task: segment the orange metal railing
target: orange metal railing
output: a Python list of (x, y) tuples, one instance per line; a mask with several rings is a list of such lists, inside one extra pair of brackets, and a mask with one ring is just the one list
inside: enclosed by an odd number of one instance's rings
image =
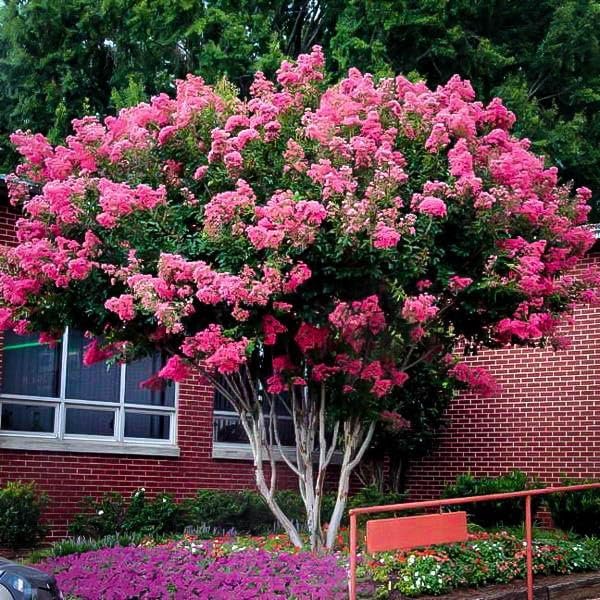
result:
[[(434, 508), (488, 501), (525, 498), (525, 530), (528, 600), (533, 600), (533, 563), (532, 540), (532, 498), (555, 493), (574, 492), (600, 488), (600, 482), (562, 487), (554, 487), (516, 492), (427, 501), (413, 502), (391, 505), (357, 508), (349, 510), (350, 520), (350, 563), (349, 590), (350, 600), (356, 600), (356, 578), (358, 535), (357, 528), (357, 519), (359, 515), (420, 509)], [(385, 519), (385, 527), (379, 527), (368, 524), (376, 524), (377, 520), (367, 522), (366, 538), (367, 549), (407, 549), (439, 543), (450, 543), (466, 539), (466, 520), (461, 516), (465, 513), (454, 512), (439, 514), (432, 531), (432, 523), (423, 521), (432, 515)]]

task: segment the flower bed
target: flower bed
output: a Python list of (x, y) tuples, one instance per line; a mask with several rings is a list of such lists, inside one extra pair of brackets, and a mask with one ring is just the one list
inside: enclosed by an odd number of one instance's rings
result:
[[(363, 561), (359, 568), (359, 577), (373, 581), (371, 596), (377, 598), (415, 597), (426, 594), (442, 594), (461, 587), (478, 587), (486, 585), (506, 583), (524, 577), (526, 569), (525, 546), (521, 539), (505, 532), (492, 534), (482, 533), (471, 535), (468, 542), (444, 547), (432, 548), (420, 551), (380, 553)], [(595, 538), (534, 540), (534, 574), (555, 575), (600, 569), (600, 540)]]
[(336, 600), (346, 597), (346, 572), (334, 555), (317, 557), (307, 552), (272, 552), (258, 548), (219, 544), (215, 547), (210, 543), (191, 543), (154, 546), (120, 547), (109, 548), (47, 560), (38, 565), (42, 570), (54, 573), (65, 596), (85, 600), (122, 600), (136, 598), (147, 600), (186, 600), (193, 597), (219, 600), (260, 598), (265, 600), (294, 599)]
[[(197, 597), (215, 600), (257, 598), (264, 600), (286, 599), (303, 600), (340, 600), (347, 597), (347, 552), (319, 557), (294, 548), (283, 534), (259, 537), (216, 538), (210, 541), (199, 541), (188, 538), (175, 542), (124, 547), (117, 546), (46, 559), (37, 566), (54, 574), (66, 596), (83, 600), (102, 598), (106, 600), (155, 599), (176, 600)], [(466, 543), (409, 552), (392, 552), (360, 557), (359, 575), (361, 579), (359, 590), (364, 597), (395, 599), (447, 593), (455, 589), (507, 583), (525, 576), (525, 548), (519, 536), (504, 532), (472, 534)], [(534, 548), (534, 570), (536, 574), (559, 575), (600, 569), (600, 538), (551, 537), (536, 540)]]

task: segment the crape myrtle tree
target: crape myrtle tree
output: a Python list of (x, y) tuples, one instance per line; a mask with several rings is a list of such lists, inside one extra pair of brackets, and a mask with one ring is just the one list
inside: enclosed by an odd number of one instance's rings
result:
[[(252, 450), (257, 488), (295, 545), (302, 545), (300, 533), (275, 500), (277, 461), (282, 459), (297, 476), (312, 548), (333, 548), (347, 498), (351, 474), (369, 447), (379, 416), (402, 427), (403, 390), (412, 373), (427, 371), (432, 393), (460, 385), (485, 395), (495, 392), (495, 383), (485, 371), (460, 361), (451, 353), (458, 339), (471, 347), (509, 344), (564, 344), (556, 332), (561, 314), (576, 301), (595, 301), (596, 275), (587, 272), (575, 279), (571, 271), (595, 240), (585, 225), (590, 191), (557, 184), (557, 171), (528, 150), (528, 142), (510, 136), (515, 116), (496, 98), (486, 105), (475, 100), (472, 85), (456, 76), (435, 91), (401, 77), (378, 80), (353, 68), (337, 85), (325, 85), (320, 47), (279, 68), (276, 83), (257, 73), (246, 101), (225, 83), (213, 88), (196, 75), (177, 82), (175, 99), (163, 94), (104, 120), (88, 117), (73, 121), (74, 134), (54, 148), (42, 135), (19, 131), (11, 137), (23, 159), (10, 186), (11, 200), (24, 211), (17, 225), (18, 245), (4, 251), (0, 279), (0, 326), (20, 332), (40, 331), (42, 341), (52, 343), (67, 324), (90, 333), (84, 361), (129, 360), (158, 349), (167, 357), (165, 367), (143, 384), (152, 388), (198, 371), (227, 398), (239, 416)], [(325, 476), (337, 450), (342, 464), (336, 469), (337, 501), (327, 530), (320, 523)], [(295, 457), (281, 452), (275, 407), (277, 397), (292, 417), (296, 441)], [(21, 181), (36, 183), (35, 193)]]

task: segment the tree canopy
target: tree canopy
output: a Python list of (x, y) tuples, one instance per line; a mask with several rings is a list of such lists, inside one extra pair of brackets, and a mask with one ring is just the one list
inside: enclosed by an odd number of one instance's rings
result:
[[(158, 349), (168, 358), (164, 367), (144, 384), (153, 387), (200, 371), (236, 409), (252, 448), (258, 488), (294, 542), (300, 544), (298, 532), (276, 503), (275, 451), (298, 477), (314, 547), (322, 541), (320, 512), (325, 474), (337, 448), (342, 454), (336, 505), (326, 542), (332, 548), (349, 488), (349, 477), (369, 445), (380, 418), (401, 429), (407, 425), (403, 410), (415, 410), (406, 397), (412, 378), (427, 378), (421, 392), (466, 387), (480, 394), (493, 394), (497, 386), (485, 370), (463, 363), (452, 353), (459, 338), (473, 346), (564, 344), (558, 330), (562, 314), (577, 301), (597, 302), (598, 274), (593, 270), (574, 276), (572, 271), (596, 239), (586, 224), (591, 190), (559, 183), (558, 171), (530, 150), (530, 143), (511, 134), (516, 116), (497, 98), (480, 103), (470, 83), (456, 75), (434, 90), (401, 76), (379, 80), (352, 67), (340, 83), (330, 84), (320, 46), (292, 61), (283, 60), (274, 82), (258, 71), (244, 99), (228, 81), (210, 86), (193, 74), (176, 82), (174, 98), (164, 93), (101, 121), (93, 115), (74, 120), (74, 130), (63, 145), (52, 145), (44, 135), (18, 131), (10, 137), (24, 160), (9, 181), (10, 200), (23, 209), (17, 225), (18, 244), (0, 254), (0, 329), (42, 332), (42, 341), (52, 343), (68, 325), (92, 335), (83, 361), (129, 360)], [(297, 447), (293, 460), (281, 451), (276, 424), (278, 400), (292, 416)], [(262, 467), (270, 461), (270, 483)], [(38, 184), (33, 194), (23, 180)]]
[(6, 136), (18, 128), (49, 133), (55, 142), (68, 134), (71, 119), (84, 113), (108, 114), (170, 88), (171, 81), (188, 73), (201, 73), (206, 80), (215, 84), (224, 74), (245, 94), (256, 70), (273, 74), (282, 57), (308, 51), (312, 44), (321, 43), (329, 57), (329, 69), (334, 79), (344, 75), (350, 65), (378, 75), (418, 72), (433, 86), (446, 82), (454, 72), (470, 79), (480, 98), (500, 96), (518, 116), (517, 132), (531, 139), (535, 150), (547, 155), (561, 167), (562, 178), (600, 191), (600, 44), (600, 3), (596, 0), (527, 0), (517, 3), (504, 0), (430, 0), (415, 2), (408, 0), (350, 0), (296, 0), (289, 2), (210, 0), (201, 3), (184, 0), (104, 0), (101, 4), (76, 0), (7, 0), (0, 9), (0, 84), (4, 93), (0, 113), (1, 163), (8, 172), (16, 160)]

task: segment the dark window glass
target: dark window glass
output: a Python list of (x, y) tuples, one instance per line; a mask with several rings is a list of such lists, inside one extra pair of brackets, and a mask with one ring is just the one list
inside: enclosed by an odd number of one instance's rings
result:
[(115, 415), (114, 411), (82, 409), (78, 408), (66, 408), (65, 434), (109, 436), (114, 436), (114, 427)]
[[(286, 393), (275, 396), (275, 411), (278, 416), (289, 417), (291, 416), (289, 411), (288, 394)], [(234, 410), (228, 400), (219, 390), (215, 390), (214, 401), (214, 410), (231, 412)], [(268, 405), (263, 409), (267, 412), (271, 409)]]
[[(235, 443), (248, 444), (248, 439), (237, 415), (221, 415), (215, 414), (213, 420), (213, 438), (215, 442), (228, 443)], [(278, 426), (279, 438), (282, 446), (295, 446), (295, 437), (292, 419), (279, 418), (277, 422)], [(265, 421), (265, 426), (268, 430), (269, 424), (268, 417)], [(277, 442), (273, 440), (274, 446)]]
[[(234, 414), (222, 415), (218, 414), (214, 414), (213, 421), (213, 439), (215, 442), (248, 444), (248, 439), (246, 433), (240, 423), (238, 416)], [(284, 446), (295, 447), (295, 435), (292, 421), (287, 406), (287, 394), (283, 394), (275, 398), (275, 410), (278, 417), (277, 422), (280, 442)], [(228, 400), (216, 389), (214, 400), (214, 411), (232, 412), (234, 410)], [(265, 418), (265, 427), (269, 428), (269, 418)], [(270, 410), (266, 406), (265, 411)]]
[(246, 434), (240, 423), (239, 418), (236, 416), (214, 415), (213, 426), (213, 438), (215, 442), (230, 443), (239, 443), (246, 444), (249, 442)]
[(68, 336), (68, 348), (66, 394), (67, 398), (104, 402), (119, 402), (120, 376), (120, 366), (114, 364), (110, 366), (103, 362), (88, 366), (84, 366), (82, 360), (85, 347), (90, 343), (89, 339), (85, 338), (81, 332), (70, 330)]
[(141, 388), (139, 384), (158, 372), (164, 365), (164, 361), (161, 355), (157, 354), (142, 358), (126, 365), (125, 403), (138, 404), (157, 406), (168, 406), (173, 407), (175, 404), (175, 384), (169, 381), (162, 390), (153, 390)]
[(31, 334), (22, 336), (6, 331), (4, 335), (2, 380), (0, 389), (2, 393), (46, 397), (58, 397), (60, 392), (60, 342), (54, 349), (44, 344), (39, 344), (37, 334)]
[(7, 403), (2, 403), (1, 408), (1, 416), (0, 429), (8, 431), (37, 432), (50, 433), (54, 432), (55, 408), (51, 406), (30, 405)]
[(167, 415), (160, 415), (132, 412), (125, 412), (125, 430), (124, 434), (126, 438), (142, 438), (168, 440), (170, 436), (170, 417)]

